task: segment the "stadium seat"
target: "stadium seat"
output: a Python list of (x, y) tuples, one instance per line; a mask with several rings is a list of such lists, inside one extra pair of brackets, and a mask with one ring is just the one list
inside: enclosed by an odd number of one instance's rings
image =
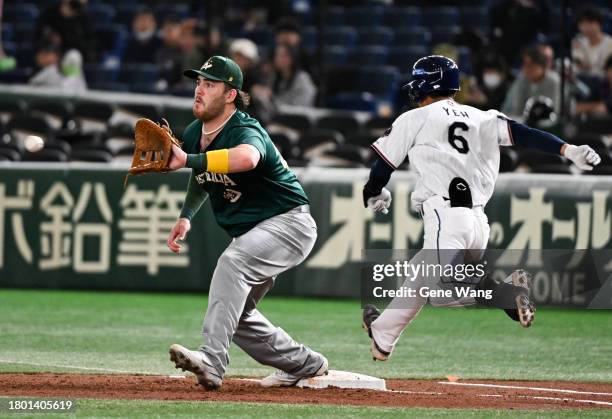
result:
[(261, 27), (244, 33), (244, 37), (248, 38), (258, 45), (264, 45), (268, 47), (272, 46), (274, 42), (274, 34), (273, 30), (269, 27)]
[(404, 47), (395, 47), (390, 49), (387, 61), (387, 64), (398, 68), (400, 72), (405, 73), (411, 72), (414, 63), (420, 58), (429, 54), (429, 49), (422, 46), (408, 46)]
[(364, 66), (379, 65), (383, 65), (387, 62), (387, 58), (389, 51), (387, 47), (381, 46), (364, 46), (355, 49), (349, 56), (349, 62), (353, 65)]
[(146, 118), (150, 119), (154, 121), (161, 121), (162, 113), (160, 109), (157, 105), (153, 104), (133, 104), (125, 103), (123, 104), (118, 104), (117, 110), (125, 112), (134, 116), (138, 118)]
[(344, 92), (346, 93), (341, 93), (328, 97), (326, 101), (326, 106), (333, 109), (346, 110), (362, 111), (376, 113), (378, 110), (378, 100), (371, 93), (365, 92)]
[(107, 4), (98, 3), (88, 5), (87, 9), (87, 13), (89, 18), (91, 22), (95, 24), (102, 23), (108, 23), (112, 22), (115, 16), (116, 12), (115, 8)]
[(436, 45), (442, 43), (456, 44), (458, 38), (461, 33), (461, 28), (458, 26), (448, 25), (450, 26), (432, 28), (431, 33), (431, 41), (432, 45)]
[(315, 156), (311, 159), (309, 165), (317, 167), (334, 167), (355, 168), (364, 167), (367, 163), (369, 154), (368, 150), (358, 146), (347, 144), (341, 144), (323, 152), (319, 155)]
[(461, 22), (464, 27), (477, 28), (486, 33), (488, 29), (489, 25), (489, 7), (485, 6), (478, 6), (474, 7), (461, 7)]
[(54, 138), (54, 131), (52, 127), (43, 117), (26, 114), (18, 114), (9, 120), (6, 126), (6, 131), (14, 135), (18, 141), (23, 141), (27, 135), (34, 135), (41, 136), (46, 141), (50, 140)]
[(431, 43), (431, 34), (427, 28), (423, 27), (414, 26), (400, 29), (395, 31), (394, 46), (399, 47), (408, 47), (412, 46), (424, 48), (429, 48)]
[(538, 173), (544, 173), (542, 167), (548, 167), (551, 171), (556, 166), (564, 165), (569, 167), (565, 158), (561, 156), (545, 153), (537, 150), (529, 149), (520, 149), (519, 154), (519, 164), (524, 165), (533, 170), (537, 167), (541, 167), (540, 168)]
[(5, 161), (18, 161), (22, 160), (22, 156), (20, 152), (12, 148), (4, 147), (1, 143), (0, 145), (0, 160)]
[(13, 39), (13, 28), (12, 24), (4, 23), (0, 29), (0, 35), (2, 40), (5, 45), (5, 50), (6, 48), (6, 43), (12, 41)]
[(17, 115), (20, 115), (25, 113), (27, 109), (27, 106), (25, 101), (19, 99), (15, 100), (4, 100), (0, 101), (0, 121), (5, 124), (12, 118)]
[(364, 130), (376, 136), (381, 136), (387, 129), (391, 127), (393, 120), (392, 118), (388, 117), (373, 116), (365, 123)]
[(75, 104), (73, 118), (77, 125), (79, 132), (83, 133), (100, 132), (106, 132), (108, 121), (114, 112), (113, 106), (107, 103), (97, 102), (80, 102)]
[(337, 113), (319, 118), (316, 122), (317, 129), (330, 130), (334, 130), (340, 132), (345, 137), (350, 134), (360, 131), (361, 127), (359, 121), (350, 113)]
[(326, 45), (339, 45), (347, 47), (350, 47), (354, 45), (357, 39), (357, 32), (355, 28), (346, 26), (332, 26), (326, 29), (324, 38)]
[(23, 155), (23, 161), (35, 161), (42, 162), (40, 161), (49, 162), (67, 162), (69, 157), (65, 153), (60, 150), (54, 149), (49, 149), (45, 147), (45, 148), (33, 153), (27, 152)]
[(280, 133), (273, 133), (275, 134), (270, 134), (270, 138), (277, 148), (283, 157), (287, 160), (294, 159), (298, 159), (300, 156), (300, 150), (295, 141), (294, 141), (288, 136), (284, 134)]
[[(345, 64), (347, 61), (347, 57), (348, 53), (346, 48), (344, 46), (331, 45), (325, 46), (324, 55), (324, 60), (326, 64), (336, 66)], [(307, 51), (311, 56), (316, 57), (316, 49), (308, 49)]]
[(383, 25), (397, 29), (408, 28), (422, 25), (423, 17), (421, 8), (417, 7), (387, 7), (385, 9), (384, 16), (382, 21)]
[(356, 89), (362, 91), (372, 93), (373, 95), (390, 98), (397, 87), (399, 76), (399, 72), (395, 67), (385, 66), (372, 66), (368, 67), (362, 67), (358, 69)]
[(587, 145), (595, 149), (606, 149), (606, 144), (600, 134), (593, 134), (588, 132), (586, 133), (579, 133), (574, 136), (569, 142), (572, 144), (581, 145)]
[(314, 129), (306, 133), (305, 133), (299, 138), (298, 145), (301, 151), (301, 154), (305, 160), (310, 160), (323, 154), (324, 152), (332, 150), (339, 144), (344, 143), (344, 138), (340, 132), (332, 130)]
[(157, 82), (159, 79), (159, 68), (153, 64), (126, 64), (120, 69), (117, 81), (121, 83), (125, 83), (131, 86), (138, 83), (147, 84), (151, 84)]
[(35, 40), (35, 25), (31, 23), (15, 22), (12, 26), (12, 40), (16, 43), (24, 44), (27, 43), (33, 43)]
[(25, 3), (19, 4), (14, 3), (10, 4), (5, 4), (3, 12), (3, 21), (14, 23), (22, 23), (35, 24), (37, 18), (39, 14), (39, 8), (34, 4), (29, 3)]
[(347, 144), (355, 145), (366, 148), (370, 147), (372, 143), (378, 139), (378, 135), (374, 135), (370, 132), (359, 132), (355, 133), (349, 133), (345, 139)]
[(447, 6), (445, 7), (437, 7), (428, 7), (423, 9), (423, 20), (424, 24), (431, 28), (439, 28), (448, 26), (457, 25), (461, 20), (461, 16), (458, 7)]
[(509, 147), (500, 147), (500, 157), (499, 172), (513, 172), (516, 168), (518, 164), (519, 160), (518, 153), (517, 151)]
[(333, 6), (327, 8), (327, 12), (324, 19), (325, 24), (330, 27), (335, 26), (339, 26), (344, 24), (344, 18), (346, 14), (346, 9), (342, 7), (337, 7)]
[(72, 151), (71, 157), (71, 161), (97, 162), (103, 162), (108, 163), (113, 160), (113, 155), (108, 151), (97, 149), (90, 148), (86, 149), (76, 149)]
[(118, 76), (119, 70), (115, 68), (109, 68), (102, 64), (93, 63), (89, 64), (89, 63), (84, 65), (84, 71), (85, 77), (88, 83), (92, 86), (102, 83), (111, 83), (115, 82)]
[(71, 116), (72, 111), (71, 107), (67, 103), (59, 101), (47, 101), (45, 102), (34, 102), (29, 104), (29, 110), (31, 114), (41, 116), (51, 125), (54, 130), (59, 130), (63, 128)]
[(380, 26), (384, 13), (384, 7), (376, 5), (372, 5), (368, 6), (359, 6), (347, 8), (344, 17), (344, 23), (347, 25), (359, 27), (376, 27)]
[(358, 45), (367, 45), (383, 47), (387, 48), (392, 44), (394, 37), (394, 33), (393, 29), (386, 27), (370, 27), (366, 28), (360, 28), (358, 35)]
[(299, 114), (278, 114), (274, 117), (272, 122), (301, 132), (305, 132), (310, 130), (312, 126), (311, 120), (307, 116)]
[(128, 33), (124, 26), (119, 24), (112, 23), (105, 25), (97, 25), (94, 30), (94, 35), (96, 38), (96, 52), (98, 60), (102, 60), (106, 54), (112, 54), (120, 57), (125, 47), (128, 36)]
[(59, 139), (52, 139), (54, 140), (45, 141), (44, 148), (50, 150), (56, 150), (60, 151), (64, 153), (68, 156), (70, 156), (72, 148), (71, 146), (67, 141)]

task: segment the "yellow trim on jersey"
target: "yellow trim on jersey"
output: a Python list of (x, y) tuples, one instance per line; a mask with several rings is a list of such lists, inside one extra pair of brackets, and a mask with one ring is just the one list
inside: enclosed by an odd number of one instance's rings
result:
[(207, 161), (207, 166), (206, 171), (211, 172), (225, 174), (229, 173), (229, 149), (223, 149), (219, 150), (209, 151), (206, 153)]

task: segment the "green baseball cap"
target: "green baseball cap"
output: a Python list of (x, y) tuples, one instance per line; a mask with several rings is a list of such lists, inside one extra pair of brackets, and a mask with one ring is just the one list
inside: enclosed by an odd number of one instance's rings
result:
[(184, 76), (194, 79), (197, 79), (199, 75), (206, 79), (224, 82), (239, 90), (242, 88), (243, 80), (243, 75), (241, 70), (237, 63), (227, 57), (221, 56), (212, 56), (204, 63), (200, 69), (190, 69), (183, 72)]

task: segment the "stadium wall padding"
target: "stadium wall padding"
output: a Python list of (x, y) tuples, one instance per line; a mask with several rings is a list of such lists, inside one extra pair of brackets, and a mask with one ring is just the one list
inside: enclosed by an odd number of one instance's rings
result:
[[(45, 164), (21, 163), (17, 165), (0, 165), (0, 287), (93, 289), (106, 290), (155, 290), (206, 291), (217, 259), (231, 239), (215, 224), (208, 202), (195, 218), (187, 242), (187, 248), (179, 255), (172, 254), (166, 247), (167, 236), (179, 213), (188, 179), (188, 171), (130, 177), (124, 190), (125, 168), (98, 164)], [(308, 168), (297, 171), (311, 201), (311, 211), (318, 225), (318, 240), (306, 263), (278, 277), (273, 293), (303, 296), (359, 297), (363, 249), (418, 249), (422, 243), (422, 224), (420, 216), (410, 209), (409, 197), (415, 177), (407, 172), (395, 172), (392, 181), (393, 203), (389, 216), (374, 215), (363, 207), (361, 188), (368, 174), (368, 170)], [(491, 227), (490, 249), (610, 249), (612, 232), (612, 177), (520, 174), (501, 174), (495, 192), (486, 209)], [(539, 303), (566, 303), (547, 295)]]

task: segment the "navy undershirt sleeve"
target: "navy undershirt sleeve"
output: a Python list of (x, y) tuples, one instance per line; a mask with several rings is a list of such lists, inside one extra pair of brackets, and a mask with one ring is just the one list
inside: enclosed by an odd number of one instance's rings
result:
[(553, 134), (524, 125), (510, 119), (508, 122), (514, 143), (529, 148), (534, 148), (549, 153), (556, 154), (560, 154), (561, 148), (565, 143), (565, 142)]
[(380, 158), (377, 158), (372, 167), (370, 172), (370, 176), (368, 181), (364, 187), (363, 194), (364, 204), (367, 208), (367, 199), (380, 194), (384, 186), (386, 186), (394, 170), (392, 167)]

